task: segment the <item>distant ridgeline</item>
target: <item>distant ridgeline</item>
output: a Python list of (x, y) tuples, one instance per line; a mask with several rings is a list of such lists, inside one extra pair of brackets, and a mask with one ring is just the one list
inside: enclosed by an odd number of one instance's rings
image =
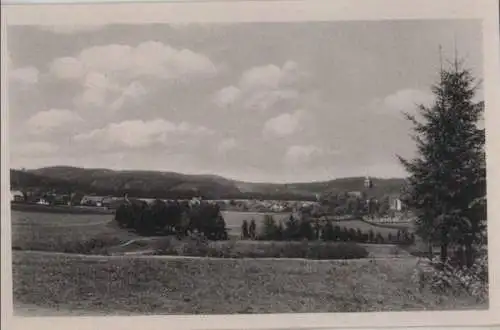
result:
[[(42, 168), (34, 170), (10, 170), (11, 190), (42, 192), (50, 192), (66, 194), (77, 192), (107, 196), (121, 196), (125, 193), (132, 197), (176, 199), (188, 199), (198, 196), (208, 199), (246, 199), (291, 200), (317, 200), (318, 194), (325, 195), (346, 192), (367, 190), (364, 186), (365, 177), (345, 178), (321, 182), (283, 184), (261, 183), (250, 183), (233, 180), (213, 175), (189, 175), (171, 172), (137, 171), (117, 171), (105, 169), (87, 169), (63, 166)], [(404, 179), (381, 179), (373, 178), (373, 187), (370, 188), (369, 195), (376, 198), (389, 194), (399, 194), (404, 184)]]

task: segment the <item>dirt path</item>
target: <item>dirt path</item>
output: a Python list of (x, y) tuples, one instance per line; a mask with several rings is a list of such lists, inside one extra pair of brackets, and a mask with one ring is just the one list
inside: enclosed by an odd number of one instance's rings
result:
[(43, 258), (45, 256), (58, 256), (72, 258), (81, 258), (91, 260), (95, 260), (104, 261), (112, 259), (122, 259), (126, 258), (147, 259), (173, 260), (186, 259), (196, 260), (200, 259), (209, 260), (267, 260), (280, 261), (284, 262), (293, 260), (297, 261), (320, 262), (338, 262), (342, 261), (349, 262), (368, 262), (372, 260), (391, 260), (412, 259), (416, 262), (418, 258), (414, 257), (377, 257), (357, 259), (352, 259), (344, 260), (340, 259), (332, 260), (320, 260), (300, 258), (271, 258), (273, 257), (265, 258), (224, 258), (208, 257), (186, 256), (160, 255), (154, 255), (146, 254), (152, 252), (152, 250), (143, 250), (141, 251), (130, 252), (120, 255), (94, 255), (78, 254), (57, 252), (35, 251), (16, 251), (15, 254), (28, 254), (34, 256)]

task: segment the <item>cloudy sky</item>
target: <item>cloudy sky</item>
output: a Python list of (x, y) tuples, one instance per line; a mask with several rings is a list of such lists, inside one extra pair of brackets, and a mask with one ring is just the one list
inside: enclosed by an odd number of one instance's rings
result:
[(222, 175), (227, 177), (250, 181), (294, 182), (363, 175), (398, 178), (405, 175), (395, 155), (411, 156), (414, 151), (409, 125), (400, 111), (413, 112), (415, 103), (431, 103), (430, 85), (436, 80), (439, 64), (439, 44), (444, 57), (453, 57), (455, 47), (476, 75), (481, 78), (482, 64), (480, 23), (473, 21), (377, 21), (369, 22), (174, 25), (118, 25), (94, 27), (8, 27), (9, 116), (11, 168), (32, 168), (54, 165), (68, 165), (120, 169), (146, 169)]

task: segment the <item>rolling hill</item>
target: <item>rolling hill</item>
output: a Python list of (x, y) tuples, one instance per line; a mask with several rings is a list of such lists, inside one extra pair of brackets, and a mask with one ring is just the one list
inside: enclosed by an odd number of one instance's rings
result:
[[(12, 189), (51, 189), (64, 192), (73, 191), (79, 191), (101, 195), (110, 195), (119, 196), (126, 192), (131, 196), (150, 198), (158, 197), (165, 198), (188, 198), (198, 195), (211, 199), (244, 199), (248, 198), (289, 200), (296, 199), (315, 199), (316, 194), (335, 193), (350, 191), (358, 191), (363, 189), (364, 177), (343, 178), (319, 182), (279, 184), (275, 183), (252, 183), (233, 180), (215, 175), (190, 175), (172, 172), (140, 171), (120, 171), (105, 169), (91, 169), (63, 166), (57, 166), (24, 171), (10, 170)], [(399, 193), (404, 183), (404, 179), (381, 179), (373, 178), (374, 186), (370, 193), (375, 196)]]

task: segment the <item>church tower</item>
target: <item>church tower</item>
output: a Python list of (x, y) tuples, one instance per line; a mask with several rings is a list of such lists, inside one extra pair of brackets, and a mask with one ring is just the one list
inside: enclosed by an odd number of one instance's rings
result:
[(365, 189), (369, 189), (373, 187), (373, 183), (370, 177), (368, 176), (366, 176), (364, 181), (364, 185)]

